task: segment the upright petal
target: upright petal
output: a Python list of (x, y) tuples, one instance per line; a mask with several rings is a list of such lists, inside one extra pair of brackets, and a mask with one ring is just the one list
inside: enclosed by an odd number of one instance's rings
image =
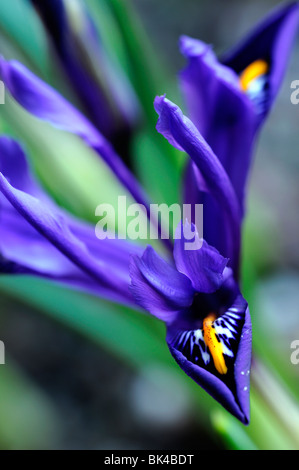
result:
[[(180, 75), (180, 83), (187, 103), (191, 118), (220, 161), (229, 176), (238, 198), (241, 207), (243, 208), (245, 183), (247, 178), (253, 148), (256, 129), (256, 114), (251, 102), (241, 89), (238, 76), (232, 69), (219, 63), (211, 47), (197, 40), (182, 36), (180, 44), (182, 53), (188, 58), (188, 65)], [(189, 186), (189, 178), (185, 184)]]
[[(240, 224), (241, 220), (239, 204), (229, 178), (220, 162), (192, 122), (182, 114), (181, 111), (175, 104), (163, 97), (157, 97), (155, 101), (155, 108), (159, 116), (157, 130), (173, 145), (181, 151), (185, 151), (191, 158), (196, 165), (201, 175), (205, 182), (205, 186), (218, 205), (219, 211), (225, 213), (225, 219), (221, 228), (221, 237), (225, 242), (225, 246), (221, 254), (230, 258), (231, 263), (237, 275), (238, 267), (240, 240)], [(205, 229), (204, 225), (204, 237), (206, 240)]]
[[(273, 105), (283, 78), (298, 25), (298, 2), (293, 2), (276, 9), (242, 42), (224, 55), (219, 62), (209, 46), (197, 40), (186, 37), (181, 38), (181, 50), (189, 62), (180, 76), (180, 82), (192, 119), (220, 160), (230, 179), (237, 195), (243, 214), (245, 210), (245, 189), (256, 139), (261, 126)], [(223, 225), (224, 218), (209, 196), (197, 191), (193, 168), (189, 163), (185, 178), (185, 203), (204, 202), (206, 209), (204, 217), (205, 238), (222, 252), (224, 246), (221, 239), (216, 237)]]

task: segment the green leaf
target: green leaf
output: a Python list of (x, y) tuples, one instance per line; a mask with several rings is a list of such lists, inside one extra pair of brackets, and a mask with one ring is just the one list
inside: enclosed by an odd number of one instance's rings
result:
[(61, 323), (109, 350), (112, 354), (117, 356), (134, 367), (143, 367), (145, 363), (160, 362), (168, 365), (172, 360), (167, 348), (165, 340), (165, 329), (163, 324), (145, 314), (133, 310), (127, 307), (63, 288), (55, 284), (36, 278), (13, 276), (0, 276), (0, 295), (18, 300), (46, 314), (56, 321)]
[(219, 435), (220, 435), (228, 450), (258, 450), (256, 446), (248, 435), (245, 427), (242, 425), (235, 419), (227, 413), (218, 410), (212, 414), (212, 422), (215, 429)]
[(166, 156), (161, 146), (157, 145), (157, 141), (152, 133), (143, 132), (138, 134), (135, 138), (133, 147), (135, 166), (135, 170), (141, 182), (154, 201), (157, 203), (165, 203), (169, 205), (176, 203), (181, 203), (181, 170), (173, 165)]
[[(106, 0), (106, 4), (110, 7), (114, 14), (120, 29), (126, 49), (131, 71), (130, 79), (143, 106), (147, 120), (146, 126), (153, 132), (157, 121), (157, 116), (153, 105), (155, 97), (166, 93), (175, 94), (174, 101), (178, 102), (178, 98), (174, 84), (174, 77), (170, 77), (167, 70), (152, 45), (146, 34), (143, 26), (130, 1), (114, 0)], [(168, 144), (165, 140), (156, 136), (157, 141), (156, 143), (164, 154), (164, 158), (168, 158), (170, 163), (176, 167), (181, 167), (182, 161), (182, 157), (181, 153)]]
[(81, 293), (66, 289), (56, 284), (37, 278), (17, 276), (0, 276), (0, 294), (2, 298), (25, 304), (83, 336), (102, 347), (128, 365), (139, 370), (158, 364), (162, 367), (169, 368), (190, 392), (190, 396), (194, 405), (194, 412), (206, 432), (212, 434), (211, 422), (209, 413), (217, 404), (213, 399), (182, 371), (172, 358), (165, 340), (165, 325), (156, 319), (144, 313), (98, 298)]
[(128, 72), (130, 69), (130, 63), (120, 29), (115, 18), (110, 9), (104, 1), (94, 0), (86, 0), (87, 7), (92, 16), (94, 22), (98, 30), (100, 38), (103, 43), (104, 48), (111, 57), (116, 58), (118, 62), (124, 70)]
[[(9, 0), (9, 1), (0, 1), (0, 30), (6, 34), (8, 38), (12, 41), (14, 46), (21, 50), (36, 69), (45, 73), (48, 69), (48, 60), (47, 41), (45, 33), (39, 20), (33, 8), (27, 0)], [(6, 56), (7, 59), (17, 57), (9, 55)], [(2, 48), (0, 45), (0, 49), (2, 52)]]
[(261, 397), (255, 387), (251, 387), (251, 422), (247, 432), (252, 441), (257, 445), (260, 450), (295, 450), (296, 448), (293, 440), (288, 437), (284, 427), (282, 427), (280, 422), (264, 400)]

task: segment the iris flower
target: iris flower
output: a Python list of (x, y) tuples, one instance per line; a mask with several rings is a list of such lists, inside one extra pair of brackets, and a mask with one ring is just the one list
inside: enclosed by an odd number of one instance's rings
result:
[[(189, 58), (189, 64), (181, 75), (181, 82), (194, 123), (184, 116), (180, 109), (164, 97), (156, 98), (155, 105), (159, 118), (157, 129), (171, 144), (191, 157), (185, 177), (185, 201), (192, 204), (204, 203), (204, 244), (199, 250), (186, 251), (181, 240), (176, 240), (173, 255), (174, 265), (169, 265), (149, 247), (141, 258), (135, 257), (131, 267), (133, 291), (137, 303), (165, 322), (167, 327), (167, 343), (172, 355), (183, 370), (233, 414), (245, 424), (249, 423), (249, 392), (251, 353), (251, 322), (247, 303), (240, 293), (239, 280), (239, 268), (245, 188), (254, 142), (258, 132), (273, 104), (281, 83), (298, 24), (298, 3), (293, 3), (274, 12), (239, 46), (225, 56), (222, 63), (218, 62), (211, 48), (199, 41), (184, 37), (181, 41), (182, 52)], [(197, 238), (196, 227), (192, 226)]]
[[(188, 115), (216, 154), (231, 181), (238, 199), (243, 216), (245, 212), (246, 185), (255, 144), (262, 126), (274, 103), (283, 79), (298, 25), (298, 2), (292, 2), (276, 9), (264, 20), (242, 41), (217, 60), (211, 46), (201, 41), (187, 37), (182, 37), (180, 43), (181, 51), (188, 61), (187, 66), (180, 75), (180, 83), (188, 108)], [(185, 203), (204, 203), (204, 227), (206, 240), (231, 259), (236, 266), (239, 262), (238, 258), (232, 258), (228, 248), (229, 242), (226, 232), (219, 237), (226, 223), (224, 215), (200, 185), (200, 176), (194, 164), (190, 162), (185, 173)]]
[[(230, 412), (245, 424), (249, 423), (249, 393), (251, 350), (251, 324), (248, 306), (240, 291), (239, 266), (245, 187), (254, 140), (260, 127), (272, 105), (282, 78), (298, 18), (298, 6), (292, 4), (275, 12), (239, 47), (219, 63), (209, 47), (198, 41), (183, 37), (181, 45), (190, 62), (181, 77), (194, 124), (174, 103), (162, 96), (155, 99), (155, 108), (159, 116), (157, 129), (173, 146), (189, 155), (190, 160), (185, 187), (186, 200), (193, 204), (204, 201), (204, 240), (199, 239), (196, 226), (185, 221), (178, 226), (171, 260), (164, 259), (150, 246), (144, 251), (138, 246), (123, 240), (97, 240), (92, 226), (74, 218), (59, 207), (47, 196), (30, 171), (24, 152), (19, 143), (8, 137), (0, 137), (0, 199), (1, 207), (0, 248), (0, 271), (36, 275), (122, 303), (141, 307), (164, 322), (167, 328), (166, 340), (171, 353), (182, 370), (209, 393)], [(0, 75), (12, 97), (32, 115), (59, 128), (77, 135), (103, 158), (137, 202), (148, 206), (149, 202), (143, 190), (100, 130), (58, 93), (18, 62), (0, 60)], [(186, 250), (186, 229), (193, 232), (196, 249)]]
[[(164, 321), (167, 327), (167, 343), (171, 353), (183, 371), (199, 384), (228, 410), (245, 424), (249, 423), (249, 375), (251, 359), (251, 322), (247, 303), (242, 296), (238, 284), (238, 273), (229, 264), (229, 259), (224, 257), (204, 240), (200, 240), (195, 226), (193, 226), (195, 250), (187, 250), (185, 246), (189, 237), (184, 236), (187, 228), (190, 234), (191, 229), (186, 221), (185, 226), (180, 226), (176, 233), (173, 256), (174, 263), (169, 264), (154, 251), (152, 247), (148, 247), (142, 257), (135, 255), (131, 264), (132, 292), (137, 303), (156, 317)], [(239, 204), (231, 183), (220, 162), (194, 125), (181, 111), (177, 106), (164, 97), (158, 97), (155, 101), (155, 107), (159, 117), (157, 129), (173, 145), (190, 156), (205, 183), (205, 188), (217, 202), (221, 211), (229, 222), (227, 226), (229, 230), (228, 239), (232, 241), (230, 248), (233, 256), (240, 245), (240, 224), (241, 218)]]

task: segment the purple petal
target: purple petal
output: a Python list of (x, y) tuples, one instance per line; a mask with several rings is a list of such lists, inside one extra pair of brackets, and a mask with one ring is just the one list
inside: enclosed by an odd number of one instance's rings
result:
[(244, 325), (241, 336), (238, 353), (236, 358), (235, 367), (236, 390), (236, 394), (238, 398), (240, 404), (240, 408), (242, 409), (247, 420), (249, 423), (250, 407), (249, 399), (250, 381), (251, 357), (252, 345), (252, 328), (250, 315), (249, 308), (247, 308), (245, 314), (245, 320)]
[[(233, 359), (225, 356), (226, 360), (230, 359), (227, 373), (224, 375), (218, 374), (214, 367), (213, 360), (205, 344), (201, 331), (197, 329), (184, 331), (178, 328), (175, 323), (168, 328), (167, 341), (170, 351), (176, 361), (183, 371), (210, 394), (215, 399), (231, 413), (245, 424), (249, 424), (249, 402), (250, 380), (251, 350), (251, 325), (249, 312), (247, 304), (241, 296), (238, 296), (230, 308), (217, 320), (218, 336), (222, 335), (221, 341), (223, 341), (223, 331), (229, 327), (232, 331), (237, 331), (234, 341), (237, 341), (237, 347), (235, 351)], [(225, 341), (228, 341), (229, 334), (228, 334)]]
[[(1, 224), (0, 233), (0, 261), (2, 258), (0, 269), (0, 273), (21, 274), (32, 275), (45, 278), (73, 289), (77, 289), (103, 297), (109, 300), (120, 302), (132, 305), (132, 300), (128, 292), (124, 295), (123, 291), (125, 286), (129, 284), (129, 280), (121, 276), (124, 271), (124, 265), (119, 267), (112, 258), (106, 261), (108, 267), (116, 272), (119, 279), (119, 289), (117, 290), (95, 280), (72, 262), (44, 237), (37, 232), (13, 207), (3, 210), (3, 198), (1, 194), (0, 201), (1, 208), (0, 213)], [(106, 257), (101, 256), (102, 263)], [(128, 261), (126, 264), (126, 271), (128, 271)]]
[(7, 178), (10, 182), (16, 189), (20, 189), (26, 191), (31, 191), (34, 187), (36, 190), (36, 185), (33, 181), (29, 169), (24, 153), (20, 146), (16, 141), (9, 137), (5, 136), (0, 136), (0, 147), (1, 151), (0, 158), (0, 169), (1, 173), (5, 174)]
[[(211, 48), (200, 41), (185, 37), (181, 38), (181, 50), (188, 60), (188, 64), (180, 77), (181, 86), (189, 109), (191, 118), (215, 153), (229, 176), (244, 214), (245, 208), (245, 188), (255, 143), (260, 127), (271, 108), (274, 102), (283, 78), (298, 25), (298, 2), (293, 2), (275, 10), (240, 44), (222, 58), (222, 65), (217, 59)], [(205, 239), (220, 251), (226, 254), (226, 240), (221, 234), (224, 221), (224, 217), (208, 195), (204, 195), (196, 191), (196, 183), (190, 163), (185, 176), (185, 203), (203, 203), (205, 208), (204, 217)], [(267, 83), (265, 90), (257, 100), (257, 105), (240, 89), (239, 76), (250, 64), (259, 59), (266, 60), (271, 67), (266, 79)]]
[(240, 225), (241, 221), (240, 208), (235, 192), (227, 175), (221, 164), (209, 146), (202, 137), (200, 133), (189, 119), (185, 117), (177, 106), (164, 97), (156, 97), (155, 104), (155, 108), (159, 116), (157, 130), (173, 145), (180, 150), (186, 152), (197, 166), (201, 175), (204, 179), (206, 187), (217, 202), (219, 206), (219, 210), (225, 213), (226, 217), (222, 229), (226, 233), (227, 249), (222, 253), (230, 259), (236, 273), (238, 270), (238, 264), (240, 241)]
[(2, 174), (0, 174), (0, 191), (20, 214), (43, 236), (48, 240), (60, 251), (72, 261), (76, 265), (85, 272), (98, 281), (114, 285), (113, 277), (109, 273), (105, 272), (104, 266), (99, 263), (94, 262), (93, 258), (88, 253), (83, 244), (72, 235), (64, 220), (60, 216), (56, 216), (49, 208), (44, 205), (37, 199), (21, 191), (15, 189), (10, 185)]
[(7, 137), (0, 137), (0, 144), (0, 205), (0, 252), (7, 261), (5, 265), (12, 263), (14, 272), (19, 272), (38, 275), (54, 279), (72, 286), (107, 296), (110, 288), (110, 298), (117, 299), (124, 299), (131, 304), (132, 299), (128, 289), (129, 283), (129, 262), (131, 254), (142, 254), (141, 248), (123, 240), (98, 240), (95, 235), (94, 227), (79, 221), (55, 206), (54, 202), (46, 195), (30, 173), (24, 154), (18, 143)]
[(148, 199), (140, 185), (115, 152), (110, 144), (84, 116), (56, 91), (37, 77), (24, 66), (16, 61), (6, 61), (1, 58), (0, 65), (0, 69), (3, 80), (7, 88), (17, 102), (30, 113), (36, 117), (47, 122), (60, 129), (77, 135), (81, 138), (99, 154), (110, 167), (121, 183), (125, 186), (135, 199), (139, 203), (143, 205), (148, 209)]
[(241, 207), (243, 207), (244, 189), (250, 163), (256, 128), (256, 114), (252, 104), (246, 95), (241, 90), (238, 77), (234, 71), (220, 64), (211, 48), (200, 41), (189, 38), (184, 36), (181, 40), (181, 50), (188, 59), (189, 63), (180, 76), (180, 81), (192, 120), (219, 159), (230, 179), (237, 195)]
[[(183, 225), (178, 226), (174, 248), (174, 258), (178, 271), (186, 275), (191, 280), (194, 290), (201, 293), (212, 293), (219, 289), (223, 281), (223, 271), (227, 264), (228, 260), (220, 255), (216, 249), (210, 246), (203, 240), (199, 240), (198, 234), (195, 232), (195, 237), (198, 241), (197, 245), (202, 246), (198, 249), (194, 250), (186, 250), (185, 245), (187, 241), (185, 237), (185, 233)], [(191, 231), (195, 231), (194, 224)], [(182, 236), (177, 236), (179, 231)], [(191, 225), (189, 230), (191, 230)]]
[[(185, 69), (180, 75), (180, 83), (187, 103), (191, 118), (217, 156), (228, 175), (233, 186), (242, 212), (244, 211), (245, 185), (250, 164), (256, 128), (256, 114), (252, 104), (248, 98), (240, 89), (239, 78), (235, 72), (219, 63), (211, 47), (199, 41), (184, 36), (181, 40), (181, 50), (188, 60), (188, 64)], [(229, 234), (223, 232), (226, 216), (203, 185), (199, 183), (194, 169), (194, 165), (189, 162), (184, 176), (184, 203), (189, 204), (204, 204), (204, 238), (213, 246), (228, 257), (233, 257), (227, 248)]]
[(36, 117), (49, 123), (58, 128), (78, 135), (88, 142), (90, 146), (103, 145), (105, 140), (80, 112), (77, 110), (55, 90), (36, 76), (23, 65), (17, 61), (6, 61), (2, 58), (0, 63), (1, 67), (1, 74), (7, 88), (17, 102), (30, 113)]
[(239, 74), (250, 64), (256, 60), (261, 59), (266, 59), (270, 62), (269, 85), (269, 96), (267, 109), (265, 111), (265, 115), (268, 113), (274, 102), (284, 76), (291, 51), (298, 30), (299, 6), (297, 2), (292, 2), (278, 7), (259, 24), (243, 41), (230, 51), (228, 51), (222, 59), (223, 63), (234, 70)]
[(194, 290), (189, 279), (184, 275), (180, 273), (157, 254), (151, 246), (148, 246), (141, 259), (133, 256), (130, 269), (131, 277), (131, 290), (137, 303), (158, 318), (168, 322), (173, 320), (179, 311), (191, 305), (194, 295)]

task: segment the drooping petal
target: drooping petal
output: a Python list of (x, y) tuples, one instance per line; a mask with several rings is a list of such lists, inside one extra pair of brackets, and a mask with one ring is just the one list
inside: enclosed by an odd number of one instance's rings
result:
[(93, 227), (78, 220), (67, 214), (48, 197), (30, 173), (23, 151), (17, 142), (7, 137), (0, 137), (0, 252), (2, 256), (2, 272), (8, 269), (13, 272), (32, 274), (50, 278), (66, 284), (74, 288), (78, 288), (96, 293), (115, 300), (120, 298), (131, 304), (132, 299), (128, 289), (129, 281), (129, 260), (131, 254), (141, 254), (141, 248), (123, 240), (97, 240)]
[(187, 250), (185, 246), (188, 241), (185, 237), (185, 232), (184, 228), (189, 225), (187, 221), (183, 227), (183, 223), (178, 227), (174, 246), (174, 258), (178, 271), (186, 275), (191, 280), (194, 290), (201, 293), (213, 293), (219, 288), (223, 281), (223, 271), (227, 264), (228, 260), (220, 255), (216, 249), (207, 244), (205, 240), (199, 240), (199, 237), (194, 225), (193, 227), (189, 226), (188, 233), (191, 229), (195, 234), (195, 237), (198, 241), (197, 245), (201, 247), (198, 249)]
[[(173, 145), (180, 150), (186, 152), (197, 166), (200, 173), (205, 182), (207, 188), (219, 206), (219, 210), (223, 212), (226, 216), (222, 229), (223, 239), (225, 237), (226, 246), (222, 252), (222, 254), (230, 259), (236, 273), (238, 270), (238, 265), (240, 241), (240, 225), (241, 221), (240, 210), (236, 195), (229, 178), (223, 167), (211, 149), (192, 122), (187, 118), (183, 114), (179, 108), (169, 100), (162, 96), (155, 99), (155, 108), (159, 116), (157, 130)], [(204, 237), (206, 240), (205, 231), (204, 226)]]
[(16, 61), (6, 61), (2, 58), (0, 61), (0, 73), (7, 89), (18, 103), (30, 113), (36, 117), (60, 129), (77, 135), (81, 138), (99, 154), (109, 166), (119, 180), (130, 192), (137, 202), (148, 208), (148, 199), (140, 185), (115, 152), (111, 145), (97, 129), (75, 108), (55, 90), (40, 79), (31, 72), (24, 66)]
[(166, 322), (173, 321), (177, 312), (191, 305), (194, 294), (194, 290), (189, 279), (185, 275), (180, 273), (157, 254), (151, 246), (148, 246), (141, 258), (137, 257), (132, 258), (130, 270), (131, 276), (131, 290), (137, 303), (158, 318)]
[(104, 257), (114, 263), (120, 263), (128, 265), (130, 254), (142, 255), (144, 248), (127, 240), (117, 240), (117, 250), (115, 250), (115, 243), (112, 235), (108, 233), (106, 239), (100, 241), (102, 250), (99, 250), (99, 241), (96, 237), (94, 227), (87, 223), (74, 217), (67, 213), (54, 202), (44, 190), (36, 179), (29, 165), (25, 154), (20, 144), (15, 140), (7, 136), (2, 135), (0, 138), (0, 170), (13, 187), (29, 194), (35, 197), (53, 211), (60, 213), (63, 218), (67, 220), (67, 224), (73, 234), (85, 244), (95, 257), (100, 256)]
[(114, 285), (113, 277), (108, 274), (101, 263), (96, 263), (88, 253), (84, 246), (72, 234), (61, 217), (54, 214), (37, 199), (21, 191), (15, 189), (10, 185), (2, 174), (0, 174), (0, 191), (20, 214), (43, 236), (47, 239), (60, 251), (66, 256), (76, 265), (85, 272), (98, 281)]
[[(186, 276), (176, 270), (157, 255), (152, 248), (148, 248), (142, 258), (134, 257), (131, 264), (131, 287), (136, 303), (167, 324), (166, 340), (171, 353), (181, 369), (230, 412), (245, 424), (249, 424), (249, 398), (251, 351), (251, 322), (247, 303), (240, 293), (238, 285), (233, 275), (232, 269), (225, 267), (225, 260), (215, 251), (203, 243), (201, 249), (205, 251), (203, 258), (199, 260), (199, 253), (195, 253), (195, 264), (199, 271), (204, 271), (203, 262), (205, 257), (207, 267), (203, 287), (209, 293), (199, 292), (192, 287), (188, 277), (196, 279), (196, 269), (192, 266), (191, 259), (183, 260), (183, 252), (179, 246), (176, 260), (178, 266), (182, 266)], [(221, 273), (221, 282), (220, 286), (215, 271), (217, 267)], [(213, 293), (210, 288), (212, 284), (218, 289)]]
[(245, 424), (249, 424), (249, 399), (251, 352), (251, 325), (249, 312), (246, 301), (239, 294), (232, 304), (216, 321), (213, 316), (205, 318), (203, 328), (186, 329), (175, 323), (168, 328), (167, 341), (170, 351), (176, 361), (183, 371), (210, 394), (215, 399), (231, 413)]

